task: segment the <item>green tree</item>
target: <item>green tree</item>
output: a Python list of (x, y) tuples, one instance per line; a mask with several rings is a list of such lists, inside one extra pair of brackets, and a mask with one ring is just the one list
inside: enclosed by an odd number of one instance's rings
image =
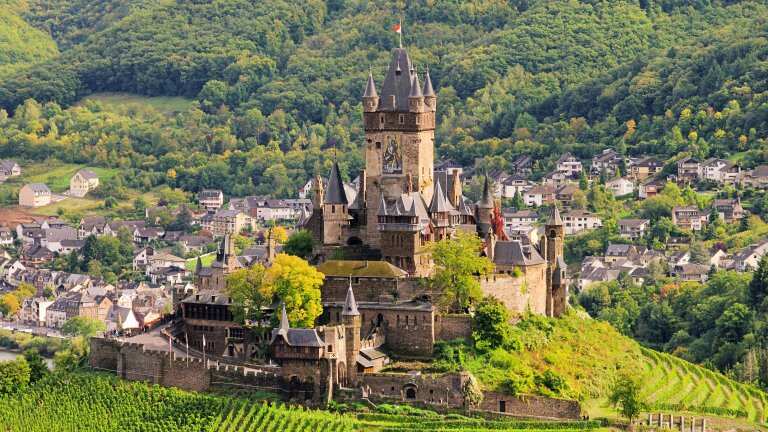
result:
[(30, 367), (24, 357), (20, 357), (15, 360), (4, 362), (0, 362), (0, 396), (5, 395), (12, 394), (23, 391), (27, 387), (30, 382)]
[(445, 239), (435, 243), (430, 247), (436, 268), (431, 280), (434, 286), (442, 292), (440, 301), (444, 308), (456, 310), (466, 310), (469, 306), (482, 298), (482, 292), (478, 276), (484, 275), (492, 270), (492, 264), (488, 258), (479, 255), (483, 242), (474, 234), (461, 232), (451, 239)]
[(30, 370), (30, 382), (32, 383), (36, 382), (48, 374), (49, 371), (47, 365), (37, 349), (31, 348), (24, 351), (23, 355), (29, 366)]
[(322, 312), (320, 288), (323, 282), (324, 276), (306, 261), (298, 257), (282, 253), (277, 255), (273, 263), (266, 272), (266, 280), (278, 299), (285, 303), (289, 320), (292, 326), (309, 328), (314, 326), (315, 320)]
[(622, 415), (628, 419), (631, 424), (635, 418), (639, 415), (644, 406), (640, 393), (640, 384), (634, 379), (628, 375), (623, 375), (615, 382), (608, 400), (615, 406), (619, 408)]
[(103, 322), (93, 318), (76, 316), (66, 321), (62, 327), (62, 334), (70, 336), (81, 336), (85, 338), (89, 338), (98, 335), (106, 330), (105, 324)]
[(300, 230), (291, 234), (283, 248), (283, 252), (287, 254), (296, 256), (307, 259), (311, 255), (313, 248), (313, 239), (311, 233), (305, 230)]
[(240, 323), (245, 323), (248, 321), (256, 321), (262, 319), (262, 308), (271, 304), (274, 294), (273, 287), (265, 282), (266, 270), (263, 265), (257, 263), (249, 268), (240, 269), (235, 271), (228, 275), (226, 284), (228, 294), (232, 299), (232, 311), (236, 321)]
[(763, 255), (753, 276), (748, 288), (748, 293), (750, 305), (757, 310), (764, 310), (766, 306), (765, 301), (768, 296), (768, 255)]
[(475, 311), (472, 321), (472, 335), (476, 348), (483, 351), (498, 347), (509, 347), (512, 337), (512, 329), (509, 323), (509, 312), (506, 306), (494, 297), (485, 297), (478, 305)]

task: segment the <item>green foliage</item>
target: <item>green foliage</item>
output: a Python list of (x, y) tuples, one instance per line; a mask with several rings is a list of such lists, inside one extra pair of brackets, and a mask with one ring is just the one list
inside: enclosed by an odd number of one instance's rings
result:
[(313, 247), (313, 241), (311, 233), (305, 230), (300, 230), (291, 234), (283, 248), (284, 253), (306, 259), (310, 257)]
[(265, 283), (265, 276), (266, 270), (263, 265), (257, 263), (249, 268), (239, 269), (228, 275), (226, 285), (228, 294), (232, 299), (232, 305), (231, 309), (236, 321), (242, 323), (249, 321), (257, 321), (262, 318), (262, 307), (271, 305), (273, 298), (273, 291), (269, 285)]
[(750, 305), (756, 310), (764, 310), (768, 309), (768, 305), (766, 303), (766, 299), (768, 299), (768, 255), (764, 255), (760, 261), (757, 270), (754, 274), (748, 288), (748, 300)]
[(640, 384), (632, 377), (624, 375), (620, 377), (614, 385), (608, 400), (615, 406), (618, 406), (622, 415), (628, 419), (630, 423), (639, 415), (644, 406), (643, 402), (640, 395)]
[(443, 293), (440, 301), (445, 308), (459, 311), (464, 310), (482, 298), (478, 277), (487, 273), (492, 269), (492, 264), (488, 258), (479, 256), (478, 252), (481, 248), (482, 242), (477, 236), (471, 233), (458, 233), (455, 237), (437, 242), (431, 246), (431, 250), (436, 269), (430, 281)]
[(79, 336), (85, 338), (89, 338), (104, 332), (106, 329), (104, 322), (93, 318), (77, 316), (67, 320), (62, 327), (62, 333), (65, 335), (74, 337)]
[(510, 319), (509, 312), (505, 305), (493, 297), (485, 297), (478, 305), (473, 316), (472, 327), (473, 332), (472, 335), (476, 348), (481, 351), (487, 351), (495, 347), (510, 348), (512, 340), (512, 330), (509, 323)]
[(21, 392), (25, 390), (30, 381), (30, 367), (24, 357), (20, 357), (15, 360), (3, 362), (0, 362), (0, 397), (7, 395)]
[(30, 369), (30, 383), (34, 383), (46, 376), (49, 372), (48, 367), (43, 358), (40, 354), (37, 349), (32, 348), (24, 351), (23, 355)]
[(281, 253), (277, 255), (271, 266), (267, 269), (265, 277), (275, 296), (285, 304), (290, 324), (295, 327), (310, 328), (314, 326), (315, 320), (322, 312), (320, 289), (324, 276), (306, 261), (301, 258)]

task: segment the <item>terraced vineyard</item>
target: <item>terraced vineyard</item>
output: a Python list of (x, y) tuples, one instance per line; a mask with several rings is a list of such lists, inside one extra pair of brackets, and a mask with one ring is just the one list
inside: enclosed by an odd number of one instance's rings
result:
[(655, 409), (666, 411), (685, 411), (720, 416), (745, 418), (753, 422), (764, 423), (768, 414), (768, 395), (753, 386), (736, 382), (720, 374), (670, 355), (650, 350), (643, 349), (645, 374), (643, 381), (643, 397)]
[(356, 415), (349, 414), (341, 415), (328, 412), (268, 403), (243, 397), (232, 397), (190, 392), (133, 382), (122, 381), (113, 376), (93, 373), (50, 375), (21, 393), (0, 398), (0, 431), (47, 432), (176, 431), (215, 432), (282, 432), (421, 431), (438, 431), (471, 432), (491, 429), (505, 431), (560, 431), (593, 430), (600, 426), (595, 422), (539, 422), (491, 421), (454, 415), (443, 416), (430, 411), (416, 410), (404, 406), (410, 415), (373, 413)]

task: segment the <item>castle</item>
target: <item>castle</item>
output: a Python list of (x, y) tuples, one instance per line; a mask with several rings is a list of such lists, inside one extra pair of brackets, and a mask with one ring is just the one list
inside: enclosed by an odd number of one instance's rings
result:
[[(362, 97), (365, 137), (365, 169), (360, 173), (358, 194), (351, 203), (347, 198), (338, 165), (334, 162), (327, 182), (318, 176), (313, 183), (313, 212), (304, 225), (313, 235), (317, 262), (326, 261), (337, 250), (344, 250), (343, 256), (366, 262), (371, 257), (379, 258), (404, 271), (411, 280), (430, 276), (435, 268), (429, 249), (430, 243), (453, 237), (458, 231), (473, 232), (485, 241), (483, 253), (495, 264), (495, 273), (481, 281), (485, 293), (497, 297), (512, 310), (518, 312), (530, 311), (556, 317), (565, 311), (567, 299), (566, 267), (563, 261), (564, 226), (558, 210), (553, 205), (539, 246), (507, 239), (500, 217), (499, 207), (492, 195), (492, 188), (486, 175), (481, 199), (475, 204), (464, 196), (459, 171), (434, 171), (434, 145), (437, 98), (428, 69), (424, 75), (423, 87), (406, 49), (396, 48), (379, 93), (371, 72)], [(351, 264), (344, 270), (325, 274), (333, 280), (355, 275)], [(433, 293), (410, 291), (397, 295), (400, 300), (418, 297), (430, 299)], [(324, 302), (340, 301), (338, 288), (333, 292), (324, 288)], [(379, 292), (362, 300), (382, 303)], [(361, 290), (370, 291), (369, 287), (360, 286)], [(345, 267), (337, 264), (333, 268)]]
[[(463, 194), (459, 172), (434, 171), (434, 134), (437, 97), (427, 70), (422, 84), (405, 49), (396, 47), (379, 95), (371, 73), (363, 95), (366, 168), (360, 176), (358, 193), (352, 202), (348, 201), (338, 164), (334, 163), (328, 180), (314, 179), (313, 211), (303, 226), (313, 234), (317, 267), (326, 277), (320, 291), (324, 310), (316, 328), (291, 328), (284, 305), (276, 304), (269, 309), (280, 316), (279, 326), (270, 330), (269, 322), (252, 323), (246, 328), (235, 321), (231, 308), (232, 301), (226, 292), (226, 276), (244, 265), (236, 257), (231, 239), (225, 235), (214, 264), (207, 270), (198, 265), (195, 291), (179, 293), (178, 310), (181, 318), (171, 330), (170, 337), (211, 359), (228, 363), (263, 366), (280, 379), (310, 386), (313, 398), (328, 400), (337, 391), (362, 390), (365, 394), (459, 405), (460, 401), (449, 398), (449, 387), (461, 389), (462, 378), (432, 378), (378, 374), (393, 358), (430, 359), (437, 341), (471, 337), (471, 317), (467, 314), (442, 314), (433, 302), (440, 294), (423, 282), (435, 271), (429, 245), (462, 232), (474, 233), (484, 241), (481, 252), (495, 264), (492, 274), (478, 276), (484, 295), (496, 297), (513, 312), (560, 316), (567, 307), (567, 273), (563, 259), (564, 227), (558, 209), (552, 206), (539, 245), (508, 239), (487, 176), (480, 201), (473, 203)], [(109, 361), (124, 348), (112, 346), (100, 361)], [(275, 255), (270, 238), (267, 257)], [(330, 259), (339, 251), (347, 259)], [(210, 378), (207, 365), (203, 365), (201, 372)]]

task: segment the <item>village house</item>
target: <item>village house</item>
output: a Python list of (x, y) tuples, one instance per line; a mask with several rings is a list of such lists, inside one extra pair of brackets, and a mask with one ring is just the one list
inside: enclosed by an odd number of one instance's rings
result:
[(162, 269), (173, 267), (181, 268), (185, 268), (186, 260), (169, 253), (161, 252), (156, 252), (151, 255), (147, 256), (147, 263), (145, 269), (145, 274), (149, 276), (150, 275), (156, 273)]
[(677, 162), (677, 178), (680, 183), (688, 183), (695, 182), (702, 177), (702, 164), (698, 159), (691, 157), (685, 157)]
[(104, 230), (107, 224), (106, 218), (103, 216), (88, 216), (81, 218), (78, 228), (78, 239), (84, 239), (91, 235), (98, 237), (104, 234)]
[(555, 170), (545, 175), (542, 180), (542, 184), (545, 185), (551, 186), (556, 188), (565, 185), (574, 181), (574, 178), (570, 176), (567, 172)]
[(571, 208), (575, 195), (581, 192), (577, 185), (571, 183), (558, 187), (555, 196), (556, 200), (560, 202), (565, 208)]
[(24, 300), (19, 311), (19, 320), (25, 324), (35, 326), (46, 326), (46, 314), (48, 307), (54, 302), (45, 299), (44, 297), (32, 297)]
[(572, 235), (577, 234), (583, 231), (595, 229), (602, 226), (602, 220), (598, 215), (584, 210), (574, 210), (562, 214), (562, 218), (566, 235)]
[(592, 158), (590, 170), (592, 174), (599, 175), (604, 172), (607, 173), (612, 174), (618, 171), (624, 163), (624, 158), (619, 153), (612, 149), (605, 149), (600, 153)]
[(214, 241), (211, 237), (200, 235), (186, 234), (182, 234), (179, 238), (177, 242), (182, 248), (185, 254), (196, 253), (198, 254), (204, 252), (208, 244), (212, 243)]
[(653, 157), (647, 157), (640, 160), (631, 162), (630, 167), (630, 176), (636, 181), (642, 181), (661, 172), (664, 164)]
[(213, 213), (208, 214), (201, 218), (201, 228), (207, 231), (218, 237), (230, 234), (238, 234), (245, 230), (253, 227), (253, 223), (251, 217), (239, 210), (221, 209)]
[(720, 218), (728, 224), (738, 222), (744, 217), (745, 213), (739, 198), (733, 199), (715, 199), (712, 205), (713, 209), (717, 212)]
[(638, 197), (641, 199), (646, 199), (655, 196), (661, 192), (667, 183), (666, 179), (658, 177), (651, 177), (640, 183), (638, 187)]
[(757, 270), (759, 262), (768, 249), (768, 240), (764, 240), (759, 243), (750, 245), (734, 254), (733, 258), (732, 267), (736, 270), (744, 272), (745, 271), (753, 271)]
[(81, 169), (72, 176), (70, 180), (70, 187), (69, 192), (70, 196), (82, 198), (99, 186), (99, 179), (96, 173), (87, 169)]
[(133, 239), (134, 243), (139, 244), (145, 244), (151, 241), (160, 239), (164, 236), (165, 232), (164, 228), (160, 227), (137, 227), (133, 232)]
[(535, 183), (523, 176), (518, 174), (515, 174), (510, 176), (500, 183), (499, 186), (501, 190), (499, 195), (503, 198), (512, 199), (517, 193), (522, 197), (525, 192), (535, 186)]
[(618, 221), (619, 233), (621, 237), (633, 240), (636, 240), (644, 237), (650, 226), (650, 220), (646, 219), (631, 219), (622, 219)]
[(556, 170), (560, 172), (566, 173), (569, 177), (573, 178), (577, 178), (581, 173), (583, 169), (582, 163), (573, 155), (569, 152), (567, 152), (558, 159), (556, 163)]
[(21, 175), (21, 169), (20, 165), (16, 162), (12, 160), (0, 160), (0, 183), (11, 177), (15, 177)]
[(532, 174), (533, 166), (533, 158), (528, 155), (519, 155), (511, 164), (511, 168), (513, 175), (527, 177)]
[(529, 224), (519, 224), (505, 227), (505, 231), (510, 241), (518, 241), (525, 245), (534, 245), (539, 244), (541, 237), (539, 230), (536, 226)]
[(553, 204), (555, 201), (555, 195), (556, 191), (555, 187), (548, 185), (537, 185), (524, 192), (523, 199), (526, 206), (539, 207), (543, 205)]
[(632, 194), (634, 191), (634, 182), (626, 177), (618, 177), (613, 179), (609, 180), (605, 183), (606, 188), (612, 193), (614, 197), (624, 196)]
[(31, 183), (26, 185), (25, 185), (20, 189), (18, 197), (19, 201), (19, 206), (26, 207), (40, 207), (45, 206), (51, 203), (51, 191), (45, 184), (37, 183)]
[(78, 233), (76, 229), (66, 226), (67, 227), (42, 229), (42, 236), (40, 239), (40, 245), (41, 245), (56, 253), (60, 253), (63, 248), (62, 243), (63, 241), (78, 240)]
[(672, 275), (683, 281), (691, 281), (703, 283), (707, 281), (710, 270), (710, 266), (705, 264), (688, 263), (674, 267), (671, 271)]
[(695, 206), (675, 206), (672, 211), (672, 220), (675, 225), (682, 229), (694, 231), (700, 231), (706, 226), (708, 219), (708, 215), (700, 210)]
[(741, 169), (737, 164), (731, 161), (724, 159), (710, 158), (702, 163), (702, 178), (705, 180), (726, 184), (734, 184), (739, 181), (741, 174)]
[(213, 211), (217, 210), (223, 206), (224, 202), (224, 195), (221, 190), (213, 189), (203, 189), (197, 194), (198, 204), (203, 208), (209, 211)]
[(133, 270), (145, 270), (149, 262), (149, 258), (154, 255), (154, 247), (148, 246), (139, 250), (134, 256), (132, 263)]
[(743, 173), (741, 182), (746, 186), (751, 186), (757, 188), (764, 188), (768, 187), (768, 165), (761, 165), (754, 168), (753, 170)]
[(530, 210), (526, 209), (522, 210), (517, 210), (506, 208), (502, 210), (502, 217), (503, 217), (505, 226), (519, 225), (534, 224), (538, 221), (538, 213), (534, 210)]

